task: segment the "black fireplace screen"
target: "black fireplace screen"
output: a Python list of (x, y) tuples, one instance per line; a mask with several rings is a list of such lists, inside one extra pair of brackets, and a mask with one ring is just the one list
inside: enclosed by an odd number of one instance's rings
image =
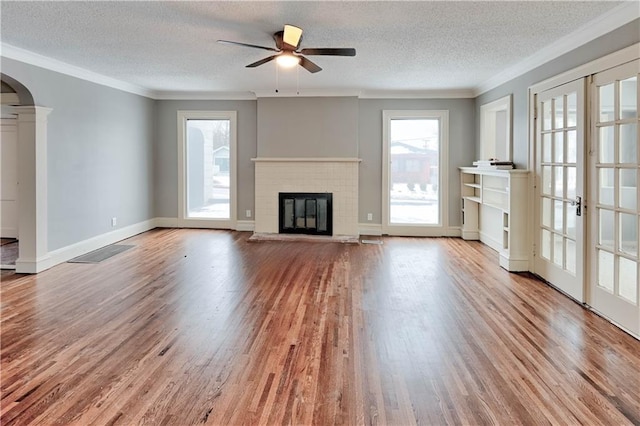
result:
[(332, 235), (332, 193), (279, 193), (279, 233), (294, 233), (318, 235)]

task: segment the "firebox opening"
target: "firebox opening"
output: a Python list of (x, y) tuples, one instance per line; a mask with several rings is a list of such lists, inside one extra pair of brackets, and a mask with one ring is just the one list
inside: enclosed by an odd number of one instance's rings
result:
[(286, 233), (320, 235), (332, 235), (332, 193), (279, 193), (279, 233)]

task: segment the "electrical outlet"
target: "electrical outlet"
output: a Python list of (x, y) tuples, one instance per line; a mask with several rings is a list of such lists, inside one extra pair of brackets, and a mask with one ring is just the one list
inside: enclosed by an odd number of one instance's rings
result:
[(115, 217), (114, 216), (111, 220), (111, 226), (114, 227), (117, 225), (117, 218)]
[(246, 218), (250, 218), (251, 216), (251, 210), (249, 209), (247, 209), (245, 213), (246, 217)]
[(373, 219), (373, 215), (372, 213), (368, 213), (367, 215), (367, 219), (368, 221), (372, 221)]

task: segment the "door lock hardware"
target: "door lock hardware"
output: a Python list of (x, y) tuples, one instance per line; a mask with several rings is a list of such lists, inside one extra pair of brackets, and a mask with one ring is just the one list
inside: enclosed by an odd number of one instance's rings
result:
[(576, 216), (581, 216), (582, 214), (582, 199), (580, 196), (576, 196), (575, 200), (573, 201), (571, 201), (571, 206), (577, 207), (576, 208)]

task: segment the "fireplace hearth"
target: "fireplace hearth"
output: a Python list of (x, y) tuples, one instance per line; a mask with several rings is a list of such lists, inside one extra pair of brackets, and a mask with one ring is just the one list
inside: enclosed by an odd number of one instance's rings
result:
[(332, 193), (285, 193), (279, 192), (279, 232), (285, 234), (333, 235)]

